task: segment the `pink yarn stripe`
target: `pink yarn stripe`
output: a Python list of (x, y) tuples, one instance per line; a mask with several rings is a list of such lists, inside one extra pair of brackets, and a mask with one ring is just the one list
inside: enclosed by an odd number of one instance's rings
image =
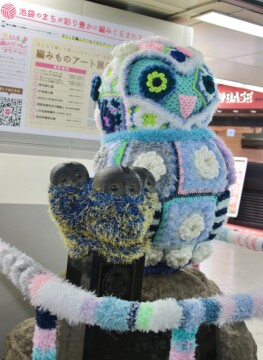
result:
[(237, 239), (236, 237), (236, 241), (241, 247), (242, 234), (238, 234)]
[(245, 237), (245, 243), (244, 241), (245, 247), (250, 248), (251, 240), (251, 235), (249, 235)]
[(169, 360), (194, 360), (195, 358), (195, 350), (191, 350), (188, 352), (184, 352), (171, 350), (169, 356)]
[(235, 311), (235, 302), (233, 298), (225, 296), (226, 297), (215, 296), (215, 300), (216, 299), (219, 301), (221, 308), (220, 314), (217, 321), (218, 324), (224, 324), (225, 322), (229, 322), (232, 318)]
[(160, 52), (164, 49), (164, 45), (159, 43), (141, 43), (139, 46), (141, 50), (153, 50), (160, 51)]
[(190, 57), (194, 56), (193, 55), (193, 54), (190, 50), (180, 46), (176, 46), (177, 49), (186, 55)]
[(30, 296), (33, 298), (35, 297), (42, 286), (47, 282), (55, 278), (54, 277), (52, 274), (42, 274), (34, 277), (31, 281), (29, 288), (30, 292)]
[(95, 322), (95, 311), (98, 306), (98, 305), (100, 302), (102, 300), (94, 297), (90, 297), (85, 300), (84, 301), (81, 308), (81, 313), (82, 321), (87, 322), (91, 323), (89, 324), (94, 324)]
[(56, 329), (51, 329), (53, 330), (47, 329), (43, 329), (39, 328), (36, 324), (33, 338), (33, 342), (34, 346), (38, 348), (43, 351), (54, 349), (56, 346), (55, 341), (56, 343)]
[(252, 241), (252, 249), (256, 251), (257, 249), (257, 238), (253, 238)]

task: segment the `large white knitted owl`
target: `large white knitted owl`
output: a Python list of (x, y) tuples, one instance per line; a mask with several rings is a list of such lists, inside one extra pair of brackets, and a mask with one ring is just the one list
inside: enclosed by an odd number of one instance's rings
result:
[(160, 203), (150, 230), (152, 246), (146, 257), (146, 267), (149, 272), (169, 272), (192, 263), (198, 263), (211, 254), (209, 241), (214, 238), (225, 219), (229, 197), (229, 187), (234, 181), (234, 167), (231, 153), (213, 131), (207, 128), (219, 100), (213, 76), (205, 64), (202, 54), (191, 47), (176, 46), (167, 39), (155, 37), (135, 42), (127, 42), (116, 47), (113, 52), (113, 59), (106, 68), (101, 78), (97, 77), (93, 79), (91, 95), (97, 103), (95, 118), (102, 135), (102, 145), (95, 159), (95, 170), (114, 165), (146, 167), (154, 175)]

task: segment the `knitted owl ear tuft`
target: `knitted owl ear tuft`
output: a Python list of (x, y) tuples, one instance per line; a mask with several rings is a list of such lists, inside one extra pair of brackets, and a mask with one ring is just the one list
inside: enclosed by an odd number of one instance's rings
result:
[(100, 93), (99, 90), (102, 81), (100, 76), (95, 76), (92, 80), (91, 86), (91, 90), (90, 95), (93, 101), (98, 101)]

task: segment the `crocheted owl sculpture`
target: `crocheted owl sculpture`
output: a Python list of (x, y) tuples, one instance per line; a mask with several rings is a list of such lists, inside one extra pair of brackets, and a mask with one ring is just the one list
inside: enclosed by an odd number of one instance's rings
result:
[(102, 145), (94, 160), (95, 171), (112, 165), (139, 166), (148, 169), (155, 177), (159, 203), (151, 226), (148, 233), (151, 237), (151, 248), (146, 255), (146, 271), (160, 273), (170, 272), (190, 264), (199, 263), (211, 254), (211, 246), (209, 241), (215, 238), (225, 219), (229, 200), (229, 186), (235, 181), (234, 166), (232, 155), (225, 145), (208, 126), (216, 109), (219, 98), (212, 74), (204, 62), (202, 54), (193, 48), (177, 46), (167, 39), (156, 37), (133, 42), (126, 42), (116, 47), (113, 52), (113, 59), (108, 65), (101, 78), (97, 76), (92, 81), (91, 97), (96, 101), (95, 120), (102, 136)]

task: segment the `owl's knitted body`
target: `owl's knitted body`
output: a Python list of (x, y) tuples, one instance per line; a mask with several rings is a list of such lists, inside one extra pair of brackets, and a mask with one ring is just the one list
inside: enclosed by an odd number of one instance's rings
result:
[(95, 118), (102, 135), (102, 146), (95, 158), (95, 170), (114, 165), (145, 167), (154, 174), (160, 203), (150, 230), (152, 246), (146, 257), (146, 264), (149, 271), (163, 272), (183, 267), (188, 264), (200, 262), (211, 253), (208, 241), (214, 238), (225, 219), (229, 197), (229, 187), (234, 181), (234, 169), (232, 155), (221, 140), (207, 126), (212, 117), (218, 102), (218, 96), (212, 75), (204, 63), (202, 55), (193, 48), (184, 48), (176, 46), (168, 40), (156, 37), (138, 42), (125, 43), (114, 49), (114, 57), (104, 72), (101, 80), (95, 77), (92, 91), (93, 99), (98, 101)]

